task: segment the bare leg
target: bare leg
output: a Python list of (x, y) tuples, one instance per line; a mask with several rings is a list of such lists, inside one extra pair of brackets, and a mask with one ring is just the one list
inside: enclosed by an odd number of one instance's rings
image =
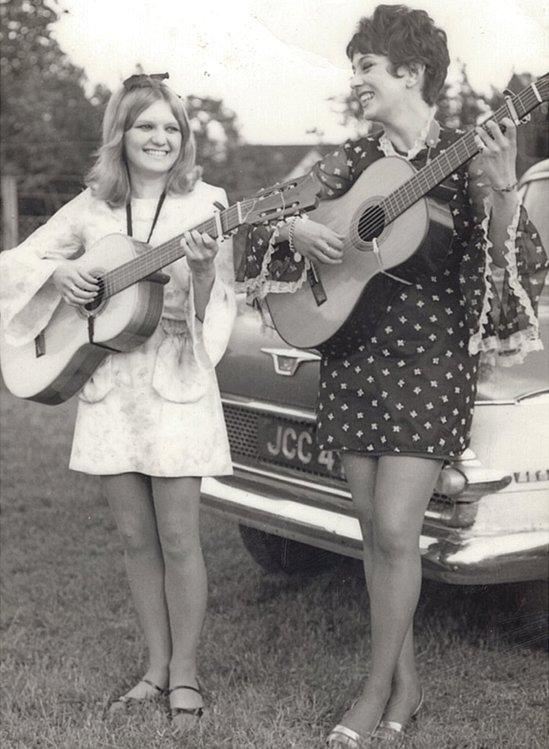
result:
[[(359, 518), (363, 537), (363, 563), (367, 586), (370, 590), (373, 561), (373, 511), (378, 459), (353, 453), (341, 452), (347, 480)], [(391, 694), (385, 715), (386, 719), (403, 723), (417, 706), (421, 693), (421, 689), (416, 665), (412, 622), (407, 631), (401, 651), (398, 658), (393, 678)]]
[[(169, 674), (170, 687), (182, 685), (197, 687), (197, 651), (206, 608), (207, 592), (206, 572), (200, 543), (199, 520), (200, 479), (191, 477), (179, 478), (153, 478), (153, 490), (158, 530), (165, 562), (165, 590), (168, 607), (172, 644), (172, 651)], [(170, 698), (173, 707), (198, 708), (203, 704), (200, 695), (190, 690), (177, 690)], [(181, 728), (194, 722), (192, 715), (177, 715), (176, 725)]]
[[(139, 474), (128, 473), (102, 477), (102, 485), (124, 544), (126, 566), (131, 592), (148, 648), (149, 658), (148, 668), (144, 677), (164, 689), (168, 681), (168, 668), (171, 655), (171, 641), (166, 601), (164, 593), (164, 562), (157, 531), (149, 477)], [(140, 683), (126, 695), (138, 699), (158, 693), (152, 687)]]
[[(411, 627), (420, 589), (421, 575), (419, 540), (424, 513), (440, 470), (440, 462), (421, 458), (401, 456), (384, 456), (378, 460), (373, 507), (371, 570), (369, 587), (372, 640), (372, 667), (362, 695), (355, 705), (344, 717), (344, 725), (363, 735), (374, 731), (383, 713), (391, 694), (391, 687), (404, 642)], [(372, 460), (356, 456), (355, 460)]]

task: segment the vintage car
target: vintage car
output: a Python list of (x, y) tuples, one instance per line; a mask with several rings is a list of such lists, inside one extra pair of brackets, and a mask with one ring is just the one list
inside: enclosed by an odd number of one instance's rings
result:
[[(334, 552), (360, 558), (363, 540), (337, 453), (316, 448), (314, 408), (317, 388), (319, 355), (314, 351), (293, 349), (286, 345), (259, 312), (240, 298), (238, 319), (227, 352), (218, 371), (234, 464), (234, 476), (203, 481), (203, 505), (239, 522), (244, 543), (255, 559), (266, 569), (290, 571), (320, 569), (335, 559)], [(471, 445), (452, 465), (444, 468), (426, 513), (420, 541), (424, 576), (451, 583), (480, 584), (543, 579), (546, 575), (549, 526), (549, 298), (545, 289), (539, 317), (546, 350), (532, 353), (520, 367), (485, 370), (479, 382)], [(520, 190), (549, 248), (549, 217), (546, 210), (549, 191), (549, 161), (540, 162), (524, 176)]]

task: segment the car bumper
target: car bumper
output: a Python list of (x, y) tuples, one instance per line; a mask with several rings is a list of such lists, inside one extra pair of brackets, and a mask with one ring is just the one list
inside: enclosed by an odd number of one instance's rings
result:
[[(230, 517), (245, 525), (331, 551), (358, 558), (362, 556), (362, 537), (359, 524), (346, 492), (333, 488), (324, 493), (313, 490), (304, 482), (293, 486), (293, 494), (273, 482), (271, 486), (259, 486), (252, 478), (237, 475), (221, 479), (205, 478), (202, 485), (202, 502), (205, 507), (219, 514)], [(547, 574), (549, 531), (540, 528), (523, 532), (505, 532), (477, 535), (469, 528), (455, 529), (427, 519), (420, 537), (420, 547), (424, 576), (454, 584), (489, 584), (499, 582), (512, 582), (545, 578)]]

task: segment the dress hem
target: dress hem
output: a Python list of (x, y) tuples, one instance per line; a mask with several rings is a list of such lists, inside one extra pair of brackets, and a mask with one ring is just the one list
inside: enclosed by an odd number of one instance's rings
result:
[(111, 469), (103, 471), (96, 470), (92, 471), (87, 469), (69, 466), (69, 470), (94, 476), (107, 476), (134, 473), (155, 478), (205, 478), (221, 476), (229, 476), (233, 475), (233, 469), (225, 470), (219, 470), (209, 471), (205, 473), (190, 472), (176, 473), (170, 473), (148, 472), (145, 470), (139, 470), (135, 468), (125, 468), (118, 470)]
[(441, 461), (451, 462), (457, 459), (458, 456), (442, 455), (417, 451), (397, 451), (393, 450), (377, 451), (355, 450), (342, 447), (338, 448), (331, 447), (329, 448), (321, 448), (322, 449), (326, 449), (335, 450), (340, 453), (351, 453), (368, 457), (381, 457), (386, 456), (401, 457), (419, 457)]

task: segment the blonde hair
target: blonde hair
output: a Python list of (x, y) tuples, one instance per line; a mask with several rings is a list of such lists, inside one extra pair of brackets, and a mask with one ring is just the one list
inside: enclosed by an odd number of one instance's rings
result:
[(172, 193), (180, 194), (191, 191), (201, 175), (201, 169), (196, 166), (196, 144), (182, 100), (163, 83), (151, 80), (149, 85), (137, 87), (127, 90), (123, 87), (114, 92), (108, 102), (103, 119), (102, 134), (102, 144), (98, 150), (96, 160), (85, 180), (86, 185), (90, 187), (95, 195), (114, 207), (126, 204), (130, 198), (131, 188), (124, 150), (124, 134), (133, 124), (141, 113), (158, 100), (164, 100), (169, 106), (181, 130), (182, 139), (180, 152), (168, 176), (167, 189)]

